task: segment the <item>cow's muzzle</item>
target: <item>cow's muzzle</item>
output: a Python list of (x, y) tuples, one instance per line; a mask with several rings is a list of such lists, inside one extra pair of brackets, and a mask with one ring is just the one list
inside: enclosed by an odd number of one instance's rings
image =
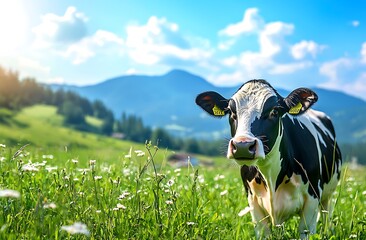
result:
[(231, 139), (229, 143), (228, 154), (228, 158), (233, 158), (239, 160), (251, 160), (255, 158), (256, 154), (257, 144), (257, 140), (241, 139), (235, 140), (237, 139)]

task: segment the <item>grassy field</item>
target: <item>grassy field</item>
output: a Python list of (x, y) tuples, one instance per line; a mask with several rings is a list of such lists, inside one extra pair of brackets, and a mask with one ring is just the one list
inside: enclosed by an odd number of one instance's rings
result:
[[(159, 149), (149, 144), (136, 144), (79, 132), (60, 127), (61, 119), (55, 114), (54, 109), (44, 106), (39, 106), (26, 110), (13, 117), (12, 121), (0, 124), (0, 239), (254, 239), (254, 228), (249, 214), (238, 214), (248, 206), (238, 167), (221, 158), (217, 159), (214, 167), (186, 167), (175, 169), (166, 164), (166, 157), (170, 152), (164, 149)], [(318, 223), (318, 233), (310, 239), (366, 239), (366, 174), (364, 168), (352, 169), (345, 167), (334, 199), (336, 203), (332, 224)], [(283, 225), (274, 227), (272, 239), (294, 239), (299, 238), (297, 231), (298, 219), (295, 217)], [(31, 144), (22, 147), (26, 142)]]

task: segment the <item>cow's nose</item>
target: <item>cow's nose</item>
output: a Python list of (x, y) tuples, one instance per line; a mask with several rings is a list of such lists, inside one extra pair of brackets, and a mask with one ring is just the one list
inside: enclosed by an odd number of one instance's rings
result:
[(232, 156), (236, 159), (254, 159), (256, 151), (256, 146), (257, 142), (256, 140), (250, 141), (244, 141), (240, 140), (238, 141), (233, 139), (230, 141)]

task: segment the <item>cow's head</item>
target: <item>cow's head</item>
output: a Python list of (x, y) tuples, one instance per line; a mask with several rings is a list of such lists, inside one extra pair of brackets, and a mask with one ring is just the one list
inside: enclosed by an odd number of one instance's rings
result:
[(195, 102), (204, 110), (211, 115), (220, 118), (229, 114), (229, 119), (232, 137), (228, 145), (227, 158), (234, 159), (241, 165), (251, 165), (261, 159), (265, 159), (266, 155), (270, 153), (281, 131), (281, 119), (284, 114), (297, 115), (304, 113), (311, 105), (317, 101), (317, 95), (309, 89), (305, 88), (300, 88), (293, 91), (285, 98), (281, 97), (273, 87), (269, 83), (264, 80), (251, 80), (240, 87), (240, 89), (233, 95), (231, 99), (227, 99), (215, 92), (205, 92), (198, 95)]

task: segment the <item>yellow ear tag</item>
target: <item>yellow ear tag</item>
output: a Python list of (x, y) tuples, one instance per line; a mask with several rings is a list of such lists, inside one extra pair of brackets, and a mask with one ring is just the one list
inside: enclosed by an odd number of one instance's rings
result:
[(298, 114), (300, 111), (302, 107), (302, 104), (299, 102), (296, 106), (292, 107), (289, 111), (290, 114)]
[(212, 110), (215, 116), (224, 116), (225, 114), (225, 112), (216, 105), (215, 104), (213, 108), (212, 109)]

